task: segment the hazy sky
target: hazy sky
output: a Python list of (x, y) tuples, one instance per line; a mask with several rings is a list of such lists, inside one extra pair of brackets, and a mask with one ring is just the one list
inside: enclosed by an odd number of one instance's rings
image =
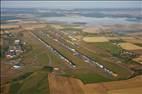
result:
[(1, 5), (2, 7), (11, 8), (34, 8), (32, 7), (37, 8), (65, 8), (63, 9), (70, 8), (135, 8), (133, 7), (138, 8), (142, 8), (142, 1), (2, 1)]

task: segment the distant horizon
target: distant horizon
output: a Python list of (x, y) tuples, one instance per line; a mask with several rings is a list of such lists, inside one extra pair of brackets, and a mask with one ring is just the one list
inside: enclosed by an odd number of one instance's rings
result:
[(21, 1), (23, 2), (19, 1), (1, 1), (1, 8), (39, 8), (48, 9), (46, 8), (53, 9), (79, 9), (77, 8), (81, 9), (80, 8), (84, 9), (83, 8), (87, 9), (96, 8), (96, 9), (100, 8), (104, 9), (102, 8), (123, 8), (121, 9), (126, 8), (142, 8), (142, 1)]
[(44, 9), (42, 10), (47, 9), (51, 10), (49, 9), (53, 10), (51, 9), (55, 10), (53, 9), (58, 10), (69, 10), (82, 9), (138, 9), (142, 10), (142, 8), (135, 7), (133, 8), (106, 8), (108, 7), (102, 8), (74, 8), (70, 9), (58, 8), (39, 8), (33, 7), (29, 8), (29, 7), (27, 8), (23, 7), (25, 8), (18, 8), (14, 7), (14, 8), (7, 7), (4, 7), (0, 9)]

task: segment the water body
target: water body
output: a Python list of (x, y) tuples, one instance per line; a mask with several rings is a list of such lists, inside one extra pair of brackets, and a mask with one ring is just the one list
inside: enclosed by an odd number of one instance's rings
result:
[(92, 25), (90, 24), (99, 25), (104, 25), (119, 24), (137, 24), (141, 23), (141, 21), (137, 21), (136, 19), (135, 21), (127, 20), (130, 18), (120, 17), (115, 17), (117, 18), (113, 17), (104, 17), (100, 18), (94, 17), (86, 17), (82, 16), (72, 17), (68, 16), (65, 16), (61, 17), (44, 17), (40, 19), (42, 20), (50, 22), (59, 22), (74, 23), (79, 23), (77, 22), (89, 24)]
[(17, 17), (13, 16), (1, 16), (0, 20), (1, 18), (1, 21), (11, 20), (14, 20), (19, 19)]

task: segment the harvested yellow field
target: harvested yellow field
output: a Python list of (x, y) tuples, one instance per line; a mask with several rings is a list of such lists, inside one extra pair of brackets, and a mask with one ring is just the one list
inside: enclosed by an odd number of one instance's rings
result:
[(47, 26), (46, 24), (23, 24), (22, 27), (27, 30), (32, 30), (38, 28), (43, 28)]
[(137, 36), (142, 35), (142, 32), (135, 32), (137, 33), (132, 33), (126, 35), (134, 36)]
[(75, 79), (68, 77), (64, 77), (58, 76), (51, 74), (48, 75), (49, 84), (50, 94), (84, 94), (84, 92), (81, 86), (84, 84), (82, 83), (81, 82), (81, 81), (77, 79)]
[(130, 50), (142, 50), (142, 47), (136, 45), (131, 43), (120, 43), (120, 45), (123, 49)]
[(8, 29), (15, 28), (19, 28), (19, 25), (18, 25), (12, 24), (14, 25), (1, 25), (1, 29)]
[(133, 59), (135, 61), (141, 64), (142, 64), (142, 55), (138, 57)]
[(136, 39), (133, 37), (120, 37), (120, 39), (124, 40), (128, 40), (129, 38), (129, 40)]
[(131, 88), (135, 88), (140, 87), (141, 89), (142, 85), (141, 82), (142, 84), (142, 75), (138, 76), (137, 76), (133, 78), (126, 80), (117, 81), (107, 82), (100, 84), (107, 88), (108, 91), (115, 90), (124, 89)]
[(117, 37), (105, 37), (109, 40), (119, 40), (121, 38)]
[(99, 28), (95, 27), (86, 27), (88, 28), (84, 28), (83, 31), (83, 32), (92, 33), (100, 33), (101, 32)]
[(128, 40), (124, 40), (124, 41), (132, 43), (142, 43), (142, 39), (126, 39)]
[(73, 37), (76, 38), (78, 40), (82, 40), (83, 36), (79, 35)]
[(109, 40), (105, 37), (85, 37), (82, 39), (86, 42), (108, 42)]
[(7, 20), (7, 22), (21, 22), (21, 20)]
[(139, 38), (139, 39), (132, 37), (120, 37), (120, 39), (122, 39), (124, 41), (132, 43), (142, 43), (142, 39)]
[(97, 33), (95, 34), (100, 33), (105, 32), (103, 33), (111, 32), (111, 28), (109, 27), (107, 27), (98, 25), (96, 26), (89, 26), (84, 28), (83, 31), (84, 32), (91, 33), (95, 33), (93, 34)]
[(116, 81), (100, 83), (84, 84), (78, 79), (73, 78), (69, 77), (64, 77), (57, 75), (53, 74), (49, 74), (48, 76), (49, 84), (50, 94), (142, 94), (142, 76), (138, 76), (134, 78), (128, 80)]
[[(142, 83), (141, 85), (142, 81), (142, 76), (138, 76), (136, 77), (131, 79), (119, 81), (105, 82), (104, 83), (88, 84), (84, 85), (85, 88), (88, 88), (84, 90), (86, 91), (91, 90), (92, 93), (89, 93), (89, 92), (85, 94), (141, 94), (142, 92)], [(93, 93), (96, 92), (98, 93)]]
[(114, 90), (108, 91), (108, 94), (142, 94), (142, 87), (138, 87), (140, 88), (132, 88), (124, 89)]
[(32, 24), (39, 23), (37, 21), (31, 20), (32, 21), (28, 20), (25, 20), (23, 21), (24, 20), (20, 21), (20, 24)]
[(1, 88), (2, 92), (0, 94), (10, 94), (10, 84), (5, 84), (7, 85), (2, 86), (4, 85), (1, 85)]
[(64, 28), (60, 25), (51, 25), (51, 27), (58, 29), (62, 29)]

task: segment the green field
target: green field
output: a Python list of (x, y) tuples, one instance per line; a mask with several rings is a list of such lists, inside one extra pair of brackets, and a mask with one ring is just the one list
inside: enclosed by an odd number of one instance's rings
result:
[[(127, 58), (125, 54), (125, 57), (120, 54), (124, 51), (125, 51), (125, 50), (118, 46), (113, 44), (112, 42), (104, 42), (100, 43), (94, 43), (95, 46), (102, 49), (103, 50), (109, 51), (107, 52), (110, 53), (115, 57), (117, 57), (121, 62), (126, 63), (137, 63), (133, 61), (132, 58), (133, 57), (128, 57), (127, 55)], [(119, 42), (119, 41), (118, 40), (118, 42)]]
[(43, 69), (32, 73), (25, 74), (21, 76), (16, 79), (14, 79), (11, 83), (10, 90), (11, 94), (49, 94), (48, 78), (48, 70)]
[(115, 45), (110, 42), (99, 42), (101, 43), (96, 43), (94, 44), (95, 46), (106, 50), (113, 55), (117, 55), (115, 56), (120, 55), (120, 52), (123, 50), (121, 48)]
[(87, 84), (88, 83), (97, 83), (102, 82), (111, 81), (111, 79), (103, 77), (103, 76), (97, 74), (91, 73), (84, 73), (80, 74), (76, 74), (75, 77), (76, 78), (80, 79), (83, 83)]

